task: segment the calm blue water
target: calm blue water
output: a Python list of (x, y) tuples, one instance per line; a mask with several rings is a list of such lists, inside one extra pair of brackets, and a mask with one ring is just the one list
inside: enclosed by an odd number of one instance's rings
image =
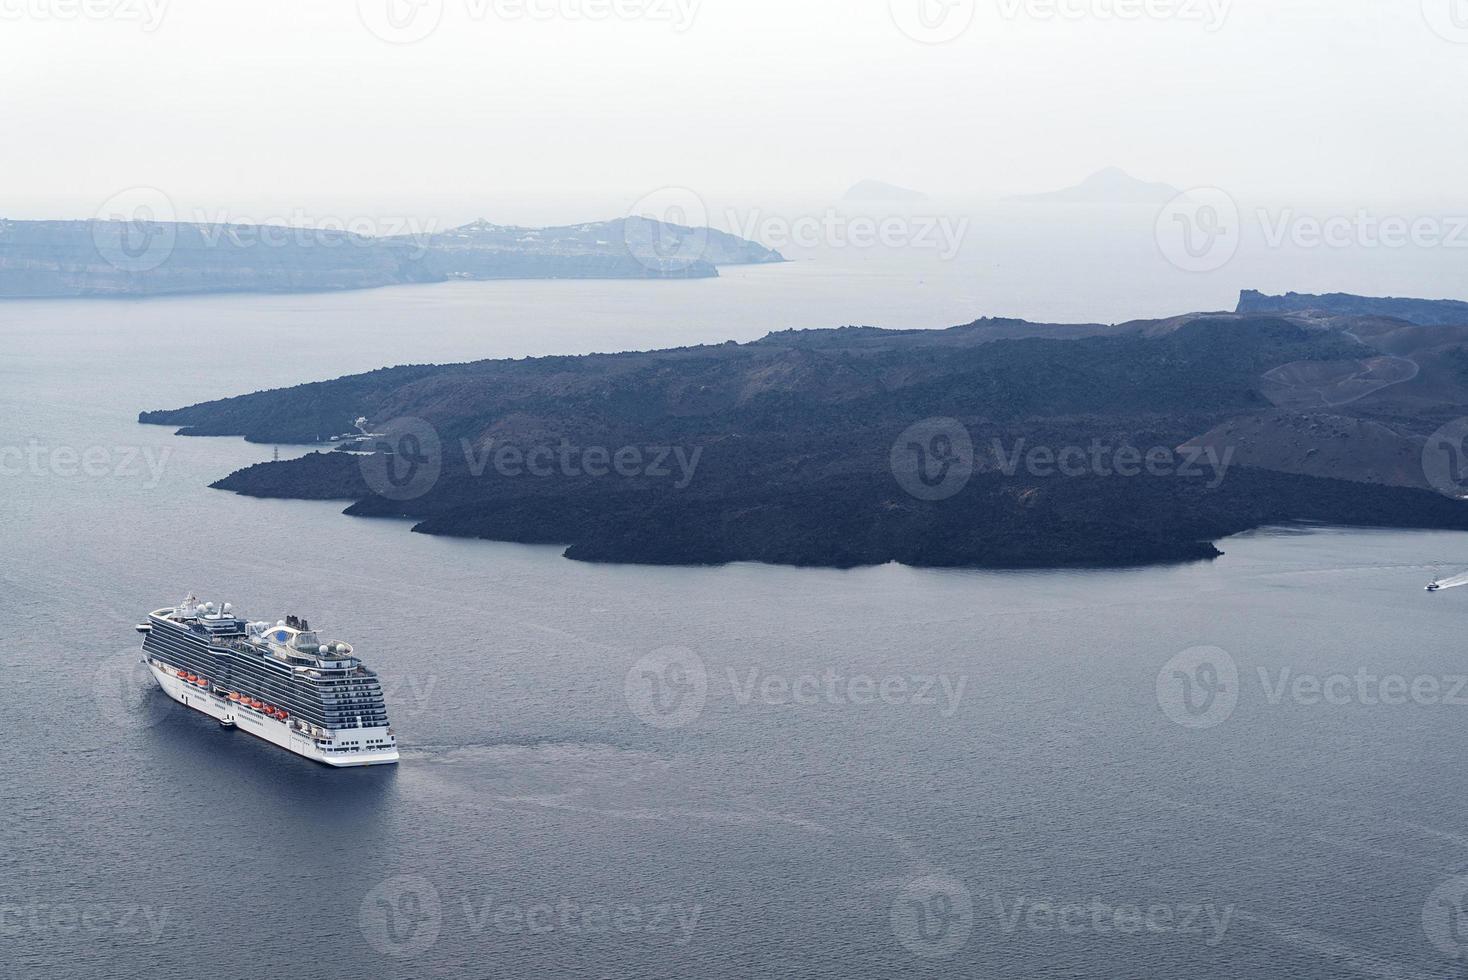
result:
[[(138, 411), (396, 363), (751, 338), (775, 327), (851, 321), (928, 326), (972, 318), (966, 295), (906, 291), (805, 264), (733, 273), (716, 283), (496, 283), (313, 297), (233, 297), (125, 303), (13, 303), (0, 306), (0, 444), (32, 453), (6, 471), (0, 503), (0, 758), (0, 977), (44, 978), (809, 977), (1404, 977), (1457, 975), (1443, 900), (1468, 864), (1464, 730), (1468, 691), (1447, 695), (1467, 666), (1468, 589), (1424, 594), (1434, 572), (1468, 568), (1468, 535), (1267, 531), (1229, 541), (1215, 564), (1135, 571), (1010, 574), (873, 569), (839, 572), (741, 566), (700, 570), (581, 566), (548, 549), (425, 538), (396, 523), (340, 518), (341, 505), (247, 500), (204, 489), (209, 481), (271, 453), (233, 439), (187, 440), (133, 422)], [(296, 611), (351, 640), (384, 677), (404, 759), (396, 769), (334, 773), (207, 721), (134, 684), (135, 621), (192, 590), (265, 619)], [(1177, 725), (1169, 660), (1200, 645), (1219, 648), (1239, 670), (1233, 711), (1179, 716), (1209, 728)], [(1390, 705), (1357, 694), (1313, 704), (1307, 681), (1363, 672), (1421, 682), (1421, 696)]]

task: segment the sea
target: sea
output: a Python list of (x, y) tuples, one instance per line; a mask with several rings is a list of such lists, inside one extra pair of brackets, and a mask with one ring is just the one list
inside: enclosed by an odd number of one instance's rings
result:
[[(139, 412), (394, 365), (744, 341), (794, 326), (942, 327), (993, 314), (1095, 322), (1230, 307), (1239, 288), (1338, 288), (1350, 277), (1315, 254), (1265, 278), (1263, 260), (1200, 276), (1167, 266), (1145, 229), (1110, 247), (1079, 225), (1068, 248), (975, 243), (960, 262), (835, 251), (701, 281), (460, 283), (332, 294), (3, 302), (0, 320), (0, 977), (22, 980), (364, 980), (424, 978), (1280, 978), (1461, 976), (1468, 945), (1468, 589), (1426, 593), (1427, 581), (1468, 568), (1468, 535), (1301, 526), (1267, 528), (1224, 541), (1214, 562), (1126, 570), (1002, 572), (875, 567), (844, 571), (758, 566), (663, 568), (573, 563), (556, 549), (422, 536), (404, 522), (343, 517), (343, 503), (254, 500), (207, 488), (234, 469), (304, 449), (186, 436), (135, 421)], [(402, 758), (397, 766), (338, 772), (301, 759), (168, 701), (139, 670), (136, 624), (191, 592), (269, 621), (294, 613), (348, 642), (382, 677)], [(1447, 278), (1413, 281), (1362, 260), (1355, 267), (1376, 291), (1450, 295)]]

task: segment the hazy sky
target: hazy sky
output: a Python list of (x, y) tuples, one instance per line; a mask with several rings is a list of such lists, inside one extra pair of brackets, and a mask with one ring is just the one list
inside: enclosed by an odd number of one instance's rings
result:
[[(965, 0), (344, 0), (0, 0), (0, 214), (16, 217), (88, 216), (115, 191), (136, 185), (161, 187), (184, 207), (217, 206), (252, 212), (343, 207), (451, 207), (521, 220), (564, 217), (564, 201), (624, 201), (670, 183), (737, 198), (834, 198), (859, 178), (878, 177), (945, 197), (983, 198), (1066, 185), (1111, 163), (1143, 178), (1309, 200), (1462, 202), (1468, 137), (1468, 47), (1466, 0)], [(390, 2), (410, 36), (437, 16), (438, 28), (414, 44), (388, 44), (365, 25), (390, 33)], [(973, 16), (968, 29), (946, 44), (920, 43), (898, 26), (924, 34), (916, 4), (926, 4), (931, 41)], [(1157, 16), (1117, 16), (1151, 4)]]

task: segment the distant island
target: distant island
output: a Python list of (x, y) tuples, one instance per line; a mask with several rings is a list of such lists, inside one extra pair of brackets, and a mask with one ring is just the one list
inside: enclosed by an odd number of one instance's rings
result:
[(862, 180), (849, 189), (842, 198), (848, 202), (869, 202), (916, 203), (928, 200), (928, 194), (876, 180)]
[(1113, 166), (1094, 173), (1076, 185), (1055, 191), (1014, 196), (1008, 199), (1015, 202), (1040, 204), (1049, 203), (1110, 205), (1138, 205), (1161, 206), (1171, 201), (1183, 192), (1167, 184), (1142, 181)]
[(1245, 313), (1304, 311), (1346, 316), (1381, 316), (1402, 319), (1418, 325), (1441, 326), (1468, 324), (1468, 302), (1444, 299), (1438, 300), (1364, 297), (1340, 293), (1318, 295), (1290, 293), (1276, 297), (1253, 290), (1244, 290), (1237, 311)]
[(698, 565), (739, 561), (842, 567), (894, 562), (923, 566), (1010, 567), (1110, 566), (1211, 558), (1220, 538), (1264, 525), (1295, 521), (1468, 530), (1468, 504), (1436, 491), (1420, 462), (1429, 433), (1468, 412), (1468, 319), (1451, 327), (1416, 323), (1417, 301), (1396, 299), (1368, 317), (1310, 309), (1199, 314), (1119, 324), (1048, 324), (986, 319), (946, 330), (886, 330), (867, 327), (779, 332), (758, 341), (647, 352), (393, 367), (355, 376), (141, 414), (140, 422), (173, 426), (187, 436), (241, 436), (255, 442), (323, 444), (328, 450), (248, 467), (219, 480), (215, 487), (260, 497), (345, 500), (350, 515), (408, 517), (418, 532), (566, 546), (567, 557), (592, 561)]
[(0, 298), (139, 296), (223, 292), (297, 292), (359, 289), (411, 283), (504, 279), (652, 279), (717, 277), (719, 265), (785, 262), (777, 252), (725, 232), (665, 223), (640, 216), (607, 221), (540, 229), (476, 222), (432, 235), (371, 238), (343, 231), (275, 226), (129, 221), (0, 221)]

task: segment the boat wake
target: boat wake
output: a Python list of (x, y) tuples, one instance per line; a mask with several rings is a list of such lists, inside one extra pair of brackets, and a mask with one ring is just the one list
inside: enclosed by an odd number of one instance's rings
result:
[(1438, 580), (1433, 583), (1439, 590), (1453, 588), (1468, 585), (1468, 572), (1464, 572), (1447, 578)]

